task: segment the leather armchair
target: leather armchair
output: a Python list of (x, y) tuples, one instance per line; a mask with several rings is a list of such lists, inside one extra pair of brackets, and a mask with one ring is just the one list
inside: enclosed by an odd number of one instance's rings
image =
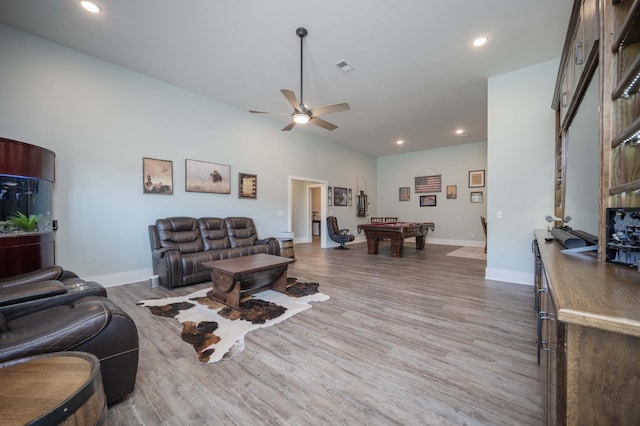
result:
[(106, 289), (101, 285), (95, 282), (88, 282), (78, 277), (74, 272), (64, 270), (60, 265), (54, 265), (6, 278), (0, 279), (0, 311), (7, 317), (13, 317), (17, 311), (22, 315), (62, 304), (70, 303), (78, 299), (91, 295), (107, 297)]
[(93, 353), (100, 361), (101, 371), (107, 403), (111, 403), (124, 397), (133, 391), (136, 379), (139, 353), (137, 328), (131, 318), (114, 303), (103, 297), (89, 296), (72, 302), (29, 313), (13, 312), (13, 317), (7, 317), (0, 311), (0, 363), (19, 358), (40, 354), (72, 350)]

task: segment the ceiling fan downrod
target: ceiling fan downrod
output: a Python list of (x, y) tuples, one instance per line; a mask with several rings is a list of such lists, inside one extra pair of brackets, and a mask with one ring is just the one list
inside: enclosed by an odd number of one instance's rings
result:
[(304, 112), (307, 111), (303, 101), (303, 39), (307, 36), (308, 32), (304, 27), (298, 27), (296, 33), (300, 39), (300, 110)]

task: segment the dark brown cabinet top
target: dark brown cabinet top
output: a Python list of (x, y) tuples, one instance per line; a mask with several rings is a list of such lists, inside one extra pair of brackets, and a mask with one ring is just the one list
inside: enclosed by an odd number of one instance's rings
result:
[(557, 311), (557, 319), (568, 324), (574, 324), (640, 337), (640, 273), (637, 269), (607, 263), (596, 259), (595, 255), (584, 253), (561, 253), (564, 248), (558, 241), (545, 242), (546, 230), (536, 230), (535, 234), (538, 242), (545, 273)]

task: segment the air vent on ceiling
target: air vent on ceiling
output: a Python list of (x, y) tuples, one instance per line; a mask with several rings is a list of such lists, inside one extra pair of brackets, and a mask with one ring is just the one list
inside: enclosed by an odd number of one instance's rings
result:
[(335, 66), (341, 70), (346, 73), (353, 70), (354, 69), (353, 66), (348, 63), (344, 60), (342, 60), (334, 64)]

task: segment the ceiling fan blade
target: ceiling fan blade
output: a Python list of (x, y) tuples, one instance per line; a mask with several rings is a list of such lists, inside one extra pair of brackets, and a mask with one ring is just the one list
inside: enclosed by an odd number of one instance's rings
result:
[(324, 128), (331, 131), (337, 128), (338, 126), (321, 119), (317, 117), (312, 117), (309, 122)]
[(341, 103), (339, 104), (329, 105), (312, 108), (310, 111), (311, 114), (315, 116), (323, 115), (337, 112), (346, 111), (350, 110), (350, 107), (348, 103)]
[(281, 115), (285, 115), (289, 116), (292, 114), (288, 113), (272, 112), (259, 111), (253, 110), (249, 110), (250, 113), (267, 114)]
[(281, 130), (284, 131), (289, 131), (294, 127), (296, 123), (293, 121), (286, 126)]
[(292, 106), (296, 112), (301, 112), (299, 103), (298, 102), (295, 94), (293, 91), (286, 89), (281, 89), (282, 93)]

